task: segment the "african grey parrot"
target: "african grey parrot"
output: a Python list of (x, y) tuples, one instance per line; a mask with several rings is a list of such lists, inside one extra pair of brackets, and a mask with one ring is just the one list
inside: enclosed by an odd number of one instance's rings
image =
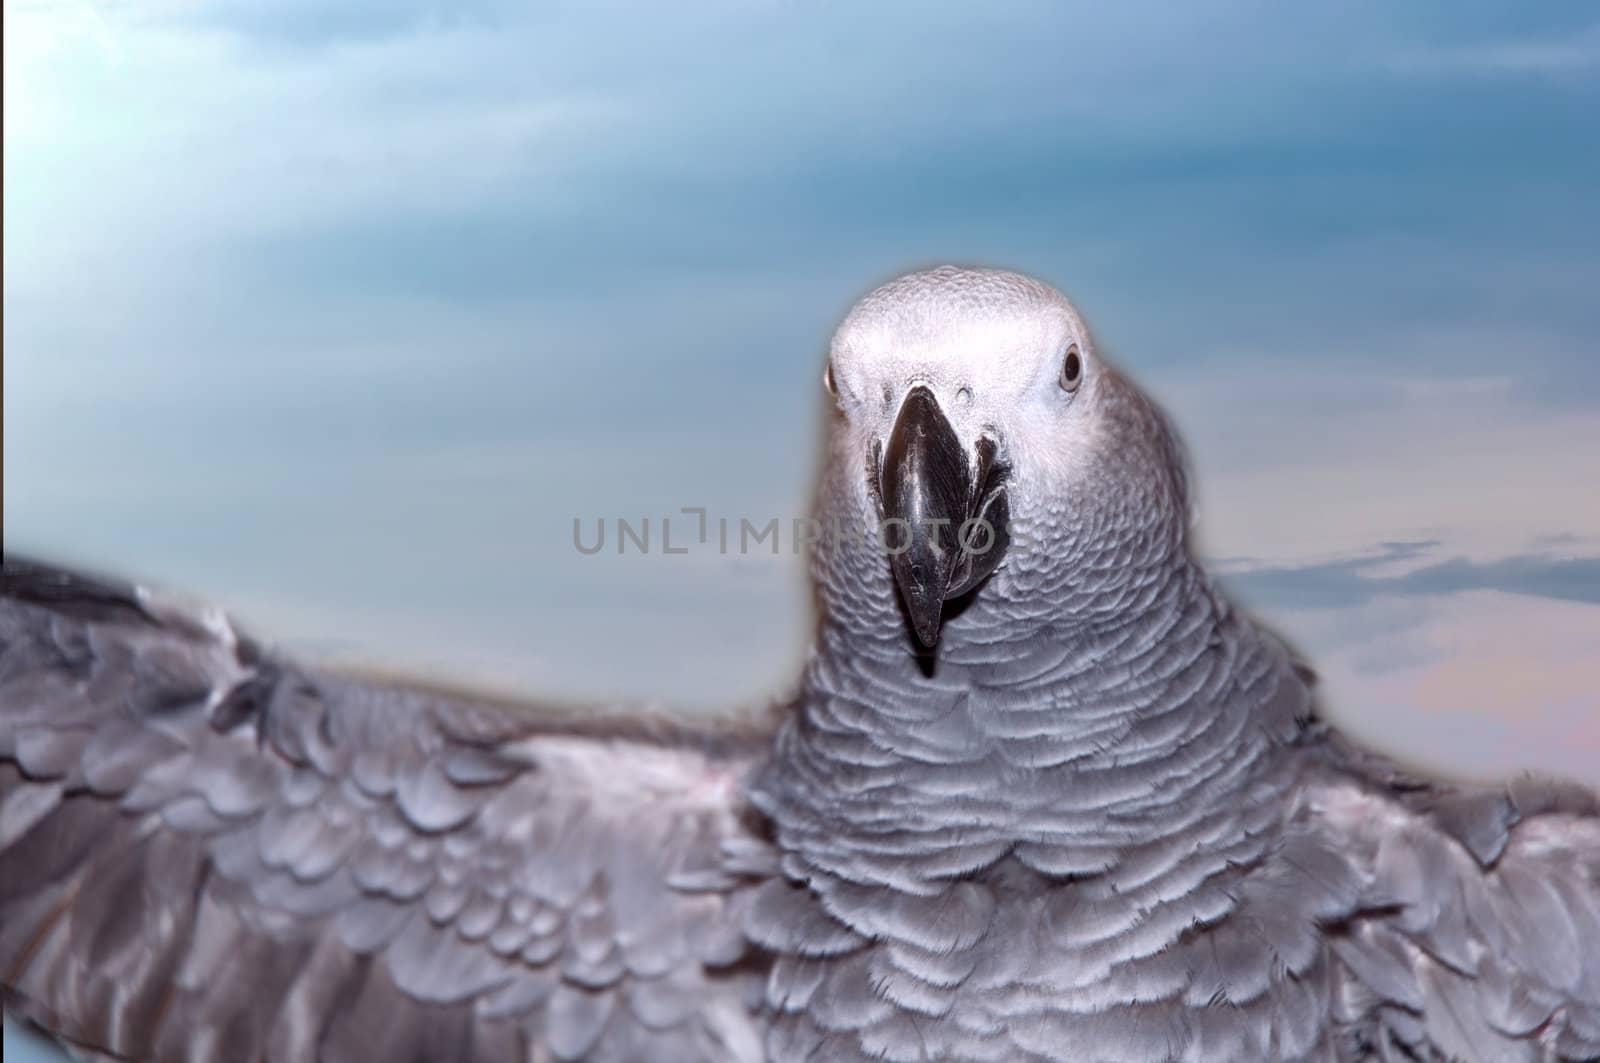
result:
[(0, 619), (0, 952), (8, 1009), (94, 1056), (162, 1060), (765, 1061), (1572, 1060), (1600, 1058), (1600, 816), (1592, 793), (1549, 783), (1480, 790), (1418, 779), (1345, 742), (1314, 714), (1310, 675), (1272, 635), (1228, 604), (1190, 553), (1188, 485), (1177, 440), (1154, 404), (1099, 356), (1076, 310), (1053, 288), (1014, 273), (944, 267), (895, 279), (857, 303), (834, 336), (825, 377), (833, 399), (812, 566), (820, 617), (797, 695), (760, 722), (721, 726), (580, 720), (302, 667), (241, 636), (216, 612), (184, 609), (141, 590), (8, 560)]

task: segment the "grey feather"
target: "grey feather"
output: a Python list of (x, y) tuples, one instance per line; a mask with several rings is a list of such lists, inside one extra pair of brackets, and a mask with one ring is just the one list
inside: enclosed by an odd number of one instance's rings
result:
[[(735, 786), (720, 803), (695, 791), (706, 777), (742, 774), (758, 746), (738, 736), (732, 758), (709, 753), (710, 740), (688, 731), (665, 739), (585, 737), (538, 715), (306, 672), (259, 653), (216, 624), (125, 594), (110, 612), (85, 611), (71, 593), (75, 577), (8, 561), (0, 615), (0, 729), (0, 957), (8, 1008), (55, 1031), (84, 1052), (142, 1059), (392, 1059), (657, 1058), (650, 1046), (689, 1044), (710, 1026), (730, 1030), (730, 1045), (758, 1043), (761, 1020), (741, 980), (712, 965), (727, 948), (716, 935), (681, 936), (657, 962), (648, 928), (685, 927), (702, 918), (736, 927), (729, 904), (761, 877), (750, 867), (716, 867), (719, 851), (759, 852), (765, 843), (748, 835)], [(682, 857), (671, 840), (693, 836), (714, 855), (691, 894), (668, 882)], [(627, 910), (630, 948), (653, 978), (629, 973), (613, 905)], [(498, 735), (499, 747), (459, 744), (454, 734)], [(632, 763), (646, 766), (651, 784), (630, 790)], [(482, 820), (495, 801), (521, 814)], [(627, 869), (622, 890), (606, 886), (606, 873)], [(545, 882), (543, 893), (519, 893), (516, 881)], [(54, 589), (48, 604), (36, 600), (41, 579)], [(734, 1048), (706, 1058), (748, 1059)]]

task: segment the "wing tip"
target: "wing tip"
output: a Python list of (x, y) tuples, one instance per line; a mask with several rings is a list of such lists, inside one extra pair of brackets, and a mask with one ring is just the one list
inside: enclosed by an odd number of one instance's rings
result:
[(71, 566), (8, 552), (0, 556), (0, 603), (19, 602), (92, 622), (140, 623), (166, 626), (225, 647), (243, 664), (251, 664), (264, 657), (259, 643), (239, 632), (223, 610), (145, 585)]
[(7, 552), (0, 556), (0, 599), (19, 601), (76, 612), (119, 614), (124, 619), (140, 616), (148, 619), (149, 615), (140, 600), (140, 588), (130, 582)]

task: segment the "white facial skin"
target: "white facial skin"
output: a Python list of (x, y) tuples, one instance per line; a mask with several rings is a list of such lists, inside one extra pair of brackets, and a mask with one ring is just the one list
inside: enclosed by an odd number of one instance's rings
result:
[[(896, 279), (867, 295), (850, 312), (834, 335), (825, 379), (839, 408), (832, 429), (822, 495), (871, 523), (878, 518), (869, 466), (874, 449), (887, 441), (908, 392), (919, 384), (929, 388), (971, 459), (983, 437), (994, 441), (1010, 471), (1007, 489), (1012, 524), (1024, 528), (1032, 543), (1014, 543), (986, 595), (1005, 595), (1019, 572), (1030, 573), (1027, 583), (1066, 586), (1088, 555), (1167, 535), (1168, 523), (1182, 536), (1182, 475), (1175, 444), (1155, 408), (1131, 384), (1098, 359), (1092, 338), (1077, 311), (1059, 291), (1018, 273), (945, 266)], [(871, 577), (853, 566), (856, 577)]]
[[(845, 423), (835, 437), (851, 454), (862, 455), (887, 438), (906, 393), (919, 383), (929, 387), (970, 454), (985, 434), (999, 443), (1012, 471), (1014, 517), (1027, 499), (1059, 496), (1093, 447), (1097, 421), (1092, 397), (1099, 372), (1093, 342), (1077, 311), (1061, 293), (1031, 278), (1010, 272), (941, 267), (899, 278), (863, 297), (837, 330), (830, 349), (829, 376)], [(1069, 351), (1078, 355), (1076, 385), (1063, 379)]]

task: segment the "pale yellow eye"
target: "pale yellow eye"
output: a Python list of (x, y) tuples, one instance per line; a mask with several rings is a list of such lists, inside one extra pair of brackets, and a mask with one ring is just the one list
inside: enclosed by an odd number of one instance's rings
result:
[(1083, 361), (1076, 344), (1071, 344), (1067, 350), (1061, 371), (1060, 382), (1062, 388), (1069, 392), (1076, 391), (1083, 377)]

